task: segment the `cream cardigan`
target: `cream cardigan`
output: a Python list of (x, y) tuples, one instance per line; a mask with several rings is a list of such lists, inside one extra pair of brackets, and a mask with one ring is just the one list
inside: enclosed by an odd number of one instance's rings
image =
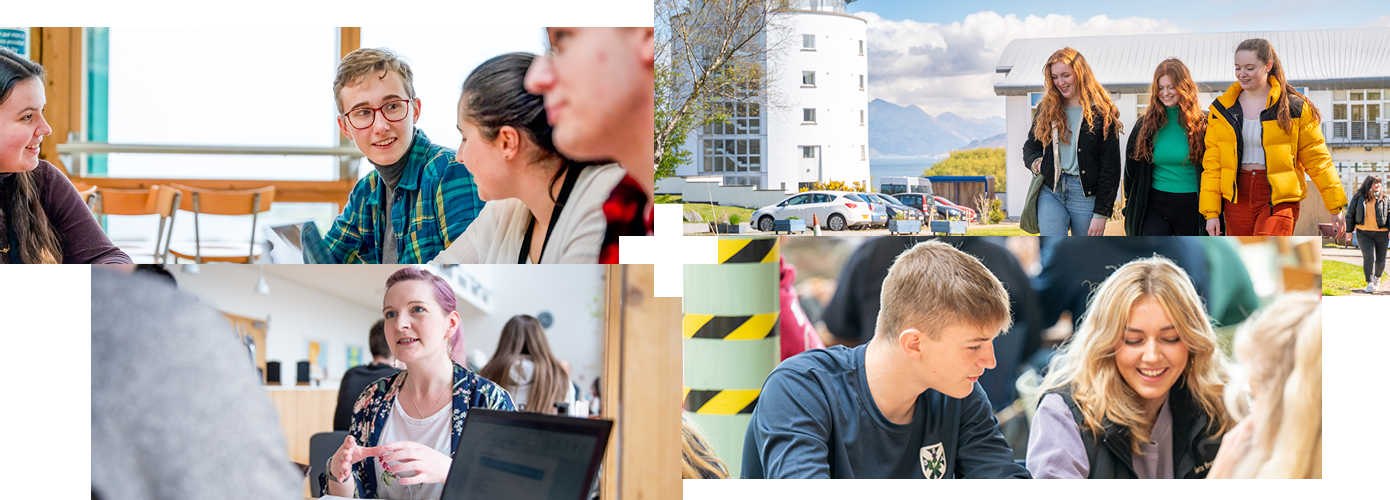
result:
[[(588, 167), (581, 172), (554, 228), (544, 252), (541, 263), (546, 264), (560, 263), (593, 264), (598, 262), (598, 255), (608, 226), (602, 207), (614, 188), (626, 173), (620, 165), (612, 163)], [(503, 200), (489, 201), (463, 234), (435, 258), (431, 263), (446, 264), (507, 264), (516, 263), (531, 215), (530, 211), (519, 199), (511, 198)], [(542, 242), (533, 240), (533, 245)]]

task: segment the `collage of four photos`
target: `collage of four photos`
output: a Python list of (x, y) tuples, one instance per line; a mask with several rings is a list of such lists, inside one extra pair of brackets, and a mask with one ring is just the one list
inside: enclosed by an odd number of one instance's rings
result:
[[(787, 491), (814, 498), (861, 491), (852, 483), (689, 481), (704, 479), (1102, 478), (1109, 479), (1323, 478), (1323, 318), (1357, 319), (1384, 305), (1390, 134), (1380, 110), (1390, 99), (1390, 14), (1368, 21), (1280, 9), (1236, 22), (1244, 1), (1179, 16), (1092, 2), (1051, 9), (1006, 0), (971, 6), (884, 0), (653, 0), (652, 27), (485, 27), (457, 32), (394, 28), (0, 27), (0, 150), (0, 261), (15, 264), (88, 264), (63, 274), (91, 296), (75, 334), (90, 336), (88, 392), (90, 477), (91, 498), (280, 498), (517, 499), (734, 498)], [(0, 280), (60, 286), (51, 266), (4, 266)], [(234, 67), (259, 67), (256, 85), (226, 72)], [(869, 483), (879, 493), (918, 491), (897, 483)], [(16, 313), (46, 294), (15, 295)]]

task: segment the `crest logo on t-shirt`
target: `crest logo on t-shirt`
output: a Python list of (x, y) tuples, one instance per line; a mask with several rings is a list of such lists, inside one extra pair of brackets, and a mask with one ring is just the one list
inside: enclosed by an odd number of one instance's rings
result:
[(943, 445), (940, 443), (920, 448), (920, 460), (924, 477), (931, 479), (936, 479), (943, 478), (947, 467)]

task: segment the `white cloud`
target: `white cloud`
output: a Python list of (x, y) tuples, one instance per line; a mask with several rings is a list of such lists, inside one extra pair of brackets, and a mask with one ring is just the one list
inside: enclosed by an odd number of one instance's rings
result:
[(1390, 15), (1383, 15), (1370, 21), (1363, 26), (1365, 27), (1390, 27)]
[(870, 98), (880, 98), (902, 105), (915, 104), (934, 115), (949, 111), (964, 116), (979, 118), (1004, 115), (1004, 99), (994, 95), (993, 84), (1002, 78), (993, 71), (1004, 48), (1014, 39), (1029, 38), (1164, 33), (1184, 32), (1172, 21), (1135, 17), (1112, 19), (1101, 14), (1079, 23), (1071, 16), (1052, 14), (1043, 17), (1031, 16), (1021, 19), (1014, 15), (1002, 16), (990, 10), (967, 15), (964, 20), (945, 24), (886, 20), (871, 11), (855, 14), (868, 20), (870, 68)]

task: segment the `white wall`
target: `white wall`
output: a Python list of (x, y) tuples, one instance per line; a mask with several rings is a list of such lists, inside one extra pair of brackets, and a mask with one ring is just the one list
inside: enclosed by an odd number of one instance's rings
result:
[[(369, 329), (381, 316), (380, 306), (367, 307), (268, 273), (264, 276), (272, 293), (263, 296), (253, 292), (260, 274), (255, 266), (201, 265), (199, 275), (182, 273), (182, 266), (167, 266), (177, 279), (180, 289), (197, 297), (215, 309), (237, 315), (267, 319), (266, 360), (282, 362), (282, 380), (294, 384), (295, 362), (307, 359), (309, 341), (319, 341), (327, 353), (328, 386), (336, 386), (338, 377), (347, 369), (346, 350), (349, 345), (361, 346), (367, 353)], [(602, 370), (602, 289), (604, 266), (479, 266), (468, 271), (478, 277), (489, 277), (494, 296), (492, 314), (484, 314), (468, 307), (460, 310), (466, 348), (481, 350), (489, 358), (495, 350), (503, 324), (514, 314), (535, 314), (548, 309), (556, 320), (547, 332), (554, 355), (569, 361), (576, 382), (587, 391), (588, 385)], [(315, 271), (334, 273), (334, 266), (314, 266)], [(361, 286), (381, 287), (376, 281)]]
[[(787, 109), (768, 109), (765, 120), (768, 124), (768, 139), (764, 150), (768, 172), (766, 187), (775, 187), (786, 181), (788, 187), (795, 188), (803, 175), (798, 171), (802, 156), (801, 146), (820, 146), (821, 181), (840, 180), (848, 183), (856, 181), (868, 182), (870, 177), (867, 155), (861, 160), (860, 146), (868, 146), (868, 126), (859, 124), (859, 111), (868, 109), (867, 86), (872, 83), (867, 78), (867, 23), (855, 17), (825, 13), (796, 12), (789, 17), (789, 35), (793, 38), (786, 52), (776, 59), (773, 71), (780, 93), (788, 103)], [(815, 88), (802, 88), (802, 71), (816, 71)], [(816, 108), (816, 125), (803, 125), (803, 108)], [(802, 34), (816, 35), (815, 51), (802, 50)], [(866, 75), (865, 91), (859, 90), (859, 75)], [(859, 55), (859, 40), (866, 40), (865, 55)]]
[(492, 285), (495, 296), (492, 313), (487, 315), (477, 314), (462, 317), (467, 350), (479, 350), (489, 357), (495, 352), (502, 328), (513, 315), (523, 314), (536, 316), (542, 311), (549, 311), (554, 319), (546, 332), (554, 356), (570, 362), (572, 378), (586, 393), (594, 378), (602, 373), (603, 315), (603, 287), (605, 266), (595, 265), (512, 266), (489, 266), (493, 275)]

